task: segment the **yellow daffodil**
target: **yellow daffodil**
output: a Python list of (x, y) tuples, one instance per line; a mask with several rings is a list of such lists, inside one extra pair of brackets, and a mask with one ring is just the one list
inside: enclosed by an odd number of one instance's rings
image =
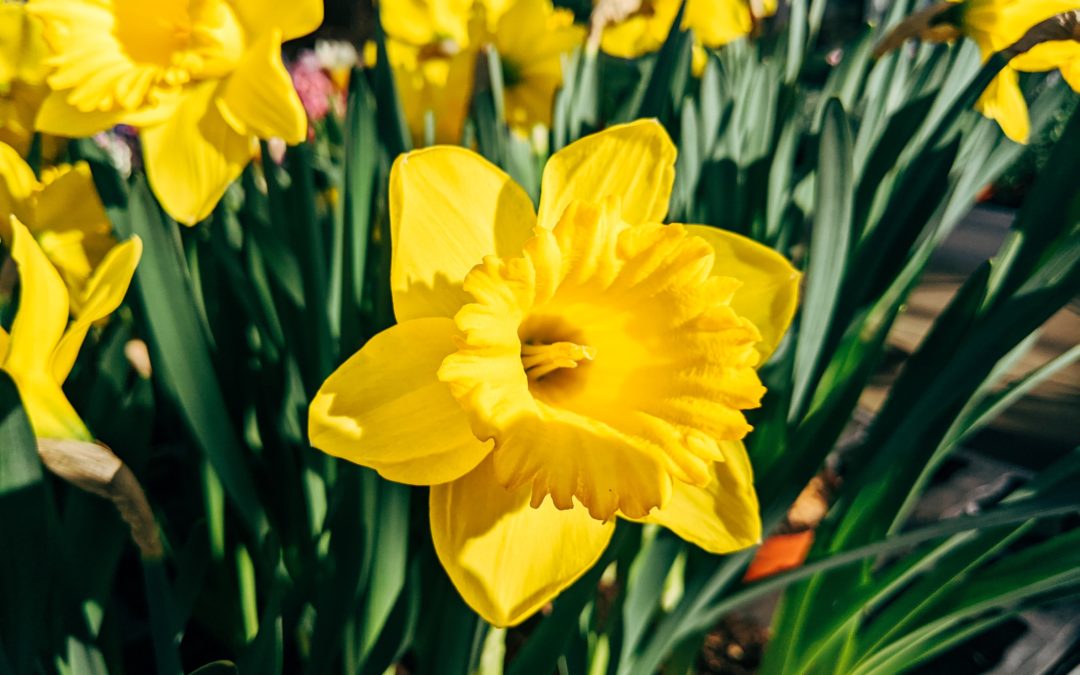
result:
[(475, 76), (477, 50), (469, 47), (463, 49), (450, 40), (418, 47), (387, 37), (387, 50), (405, 120), (415, 145), (422, 145), (427, 135), (427, 125), (433, 124), (433, 138), (436, 143), (460, 143)]
[(388, 2), (381, 5), (381, 16), (387, 35), (387, 53), (394, 72), (404, 116), (415, 144), (421, 145), (428, 135), (427, 125), (432, 124), (435, 143), (460, 143), (474, 84), (478, 53), (482, 45), (493, 44), (502, 62), (506, 116), (511, 127), (524, 133), (537, 124), (550, 125), (554, 92), (562, 83), (562, 57), (583, 41), (584, 29), (574, 25), (571, 11), (554, 8), (549, 0), (488, 0), (478, 4), (470, 0), (419, 0), (408, 2)]
[(493, 625), (514, 625), (534, 613), (595, 563), (612, 535), (615, 517), (660, 524), (711, 552), (729, 552), (759, 542), (761, 529), (750, 464), (741, 440), (751, 429), (741, 411), (758, 406), (764, 390), (755, 371), (784, 334), (794, 311), (799, 275), (780, 254), (742, 237), (702, 225), (663, 225), (674, 178), (675, 147), (656, 121), (638, 121), (589, 136), (557, 152), (545, 166), (538, 212), (520, 186), (481, 157), (463, 148), (437, 147), (405, 154), (395, 162), (390, 176), (391, 286), (397, 325), (377, 335), (327, 379), (309, 408), (309, 441), (323, 451), (375, 469), (389, 480), (430, 487), (430, 523), (437, 555), (464, 599)]
[(59, 272), (71, 293), (72, 313), (78, 315), (81, 309), (82, 294), (93, 270), (116, 243), (111, 234), (111, 225), (96, 191), (88, 165), (84, 162), (52, 167), (43, 172), (42, 180), (38, 181), (30, 168), (10, 146), (0, 143), (0, 236), (7, 242), (11, 236), (10, 219), (13, 215), (24, 223), (53, 265)]
[(46, 54), (46, 48), (39, 23), (27, 14), (24, 3), (0, 2), (0, 141), (16, 148), (20, 154), (27, 154), (34, 129), (34, 120), (40, 106), (48, 92), (45, 82), (46, 70), (43, 61)]
[[(948, 0), (927, 7), (914, 14), (901, 24), (884, 40), (879, 52), (895, 48), (906, 38), (916, 35), (927, 41), (948, 41), (963, 35), (973, 40), (979, 48), (985, 62), (993, 54), (1013, 46), (1034, 26), (1062, 13), (1080, 8), (1080, 0)], [(1013, 58), (991, 83), (977, 102), (976, 107), (986, 117), (997, 121), (1006, 136), (1019, 143), (1026, 143), (1029, 135), (1029, 116), (1026, 102), (1019, 84), (1018, 71), (1039, 72), (1059, 69), (1066, 82), (1076, 91), (1080, 92), (1080, 43), (1073, 40), (1051, 40), (1036, 45), (1028, 51)]]
[(91, 326), (114, 311), (123, 299), (141, 254), (141, 241), (136, 237), (112, 248), (91, 275), (80, 299), (83, 310), (77, 318), (69, 323), (69, 294), (62, 279), (27, 228), (12, 216), (9, 236), (5, 241), (18, 268), (20, 287), (18, 308), (9, 334), (0, 327), (0, 367), (13, 378), (35, 434), (39, 438), (91, 441), (92, 436), (62, 391), (61, 385), (71, 370), (81, 346)]
[(576, 47), (582, 44), (585, 34), (584, 28), (574, 25), (572, 11), (565, 9), (555, 9), (549, 0), (515, 0), (506, 7), (497, 20), (492, 40), (501, 60), (506, 118), (512, 128), (526, 132), (538, 123), (550, 127), (555, 91), (562, 85), (562, 59)]
[[(1027, 105), (1019, 85), (1017, 71), (1033, 72), (1051, 70), (1060, 67), (1063, 75), (1074, 90), (1080, 91), (1080, 43), (1069, 41), (1055, 41), (1041, 44), (1028, 52), (1011, 60), (985, 91), (976, 106), (985, 116), (998, 122), (1006, 136), (1019, 143), (1026, 143), (1029, 135), (1029, 118)], [(1080, 8), (1080, 0), (965, 0), (960, 6), (958, 17), (961, 31), (977, 43), (985, 61), (993, 53), (1011, 46), (1036, 24), (1068, 10)]]
[(270, 3), (253, 0), (208, 0), (196, 3), (179, 0), (145, 3), (117, 0), (30, 0), (29, 10), (43, 20), (45, 38), (53, 54), (45, 61), (51, 69), (47, 81), (52, 90), (38, 115), (37, 129), (65, 136), (86, 136), (121, 123), (139, 128), (148, 180), (168, 214), (189, 225), (207, 217), (230, 184), (254, 156), (257, 138), (279, 137), (292, 144), (306, 139), (307, 117), (281, 59), (281, 42), (312, 32), (322, 22), (322, 1), (310, 0)]
[[(605, 24), (599, 45), (604, 52), (622, 58), (635, 58), (658, 50), (668, 36), (682, 0), (641, 0), (633, 5), (633, 10), (626, 13), (624, 3), (610, 3), (618, 6), (601, 20)], [(687, 0), (681, 28), (693, 31), (695, 40), (695, 72), (700, 73), (704, 66), (704, 47), (716, 48), (752, 33), (757, 16), (753, 13), (751, 0)], [(773, 15), (776, 9), (775, 0), (762, 3), (758, 10), (762, 16)]]
[(470, 21), (473, 11), (473, 0), (386, 0), (379, 4), (380, 19), (386, 33), (401, 42), (417, 47), (433, 45), (441, 41), (453, 43), (459, 49), (468, 47), (470, 39)]
[(415, 145), (421, 145), (432, 131), (436, 143), (460, 143), (474, 82), (479, 41), (484, 31), (484, 17), (482, 9), (471, 0), (392, 0), (379, 5), (380, 19), (386, 32), (386, 46), (405, 120)]

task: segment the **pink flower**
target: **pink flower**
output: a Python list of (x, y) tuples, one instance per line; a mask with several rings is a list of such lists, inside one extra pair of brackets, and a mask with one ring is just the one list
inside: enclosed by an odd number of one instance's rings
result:
[(319, 60), (312, 51), (306, 50), (300, 53), (299, 57), (289, 68), (294, 86), (310, 119), (315, 122), (321, 121), (327, 115), (339, 96), (331, 79), (323, 69)]

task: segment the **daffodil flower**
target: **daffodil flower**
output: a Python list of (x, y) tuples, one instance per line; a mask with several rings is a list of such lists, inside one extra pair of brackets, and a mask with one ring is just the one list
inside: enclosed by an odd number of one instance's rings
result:
[[(1062, 75), (1075, 91), (1080, 91), (1080, 43), (1069, 41), (1054, 41), (1038, 45), (1027, 53), (1012, 59), (987, 88), (975, 106), (986, 117), (996, 120), (1006, 136), (1019, 143), (1027, 143), (1030, 125), (1027, 105), (1019, 85), (1018, 71), (1038, 72), (1061, 68)], [(1035, 25), (1068, 10), (1080, 8), (1080, 0), (966, 0), (959, 6), (958, 17), (961, 31), (977, 43), (985, 61), (992, 54), (1011, 46)]]
[(393, 72), (404, 119), (415, 145), (421, 145), (429, 134), (428, 125), (435, 143), (460, 143), (475, 78), (477, 51), (474, 47), (463, 47), (449, 39), (419, 47), (388, 37), (386, 45), (388, 57)]
[[(635, 9), (624, 16), (616, 16), (621, 12), (616, 8), (613, 20), (603, 29), (600, 46), (605, 53), (622, 58), (635, 58), (658, 50), (670, 32), (682, 0), (640, 0)], [(703, 70), (705, 55), (703, 47), (715, 49), (750, 34), (758, 17), (753, 13), (751, 0), (688, 0), (681, 25), (682, 30), (692, 30), (695, 38), (694, 71), (699, 74)], [(775, 14), (776, 0), (762, 2), (759, 11), (765, 16)]]
[(28, 15), (24, 3), (0, 2), (0, 141), (16, 148), (19, 153), (25, 154), (29, 148), (34, 129), (34, 120), (40, 106), (48, 92), (45, 82), (46, 69), (43, 61), (46, 54), (46, 46), (42, 36), (40, 24)]
[(88, 165), (84, 161), (71, 165), (60, 165), (45, 169), (41, 182), (14, 149), (0, 142), (0, 238), (11, 241), (10, 217), (15, 216), (24, 224), (35, 238), (49, 260), (61, 275), (71, 294), (72, 313), (78, 315), (81, 309), (82, 295), (93, 270), (116, 243), (111, 233), (111, 225), (96, 191)]
[[(924, 40), (935, 42), (951, 40), (962, 35), (974, 40), (985, 62), (993, 54), (1014, 46), (1033, 27), (1060, 14), (1080, 8), (1080, 0), (947, 0), (924, 8), (896, 27), (883, 43), (883, 51), (896, 47), (905, 39), (917, 34)], [(1028, 142), (1030, 123), (1027, 105), (1019, 84), (1018, 71), (1039, 72), (1059, 69), (1066, 82), (1076, 91), (1080, 92), (1080, 43), (1074, 40), (1051, 40), (1036, 45), (1026, 52), (1011, 59), (990, 84), (976, 103), (976, 107), (984, 116), (997, 122), (1006, 136), (1019, 144)]]
[(307, 117), (281, 59), (281, 42), (312, 32), (322, 22), (322, 1), (310, 0), (270, 3), (249, 0), (211, 0), (195, 3), (177, 0), (150, 3), (89, 0), (30, 0), (29, 10), (43, 20), (45, 38), (53, 54), (45, 61), (51, 70), (46, 82), (52, 90), (37, 116), (37, 129), (63, 136), (88, 136), (120, 123), (139, 128), (148, 180), (165, 210), (181, 223), (192, 224), (207, 217), (230, 184), (254, 156), (259, 138), (279, 137), (294, 145), (306, 139)]
[(482, 17), (475, 12), (473, 0), (403, 0), (379, 4), (379, 18), (386, 33), (386, 46), (389, 63), (393, 71), (403, 115), (415, 145), (421, 145), (430, 132), (438, 143), (460, 143), (475, 74), (477, 51), (476, 36), (482, 25)]
[(91, 325), (114, 311), (123, 299), (141, 254), (141, 241), (135, 237), (112, 248), (90, 276), (81, 299), (82, 313), (69, 324), (69, 293), (59, 274), (27, 228), (12, 216), (10, 238), (4, 238), (18, 269), (20, 284), (18, 308), (9, 334), (0, 327), (0, 368), (8, 373), (15, 382), (35, 435), (42, 439), (61, 439), (92, 441), (92, 436), (62, 391), (61, 385), (68, 375)]
[(583, 42), (585, 30), (573, 24), (573, 14), (568, 9), (555, 9), (549, 0), (507, 0), (476, 2), (469, 0), (418, 0), (383, 4), (380, 16), (387, 34), (387, 54), (394, 72), (404, 117), (415, 144), (421, 145), (431, 130), (435, 143), (459, 143), (474, 85), (479, 49), (486, 45), (494, 45), (501, 59), (506, 116), (510, 127), (526, 135), (535, 124), (550, 125), (555, 91), (562, 84), (562, 58)]
[(464, 599), (488, 621), (499, 626), (519, 624), (596, 563), (613, 533), (615, 517), (660, 524), (711, 552), (723, 553), (753, 545), (760, 540), (761, 526), (748, 457), (741, 441), (751, 428), (741, 411), (758, 406), (764, 390), (755, 371), (784, 334), (795, 309), (799, 274), (782, 256), (743, 237), (705, 226), (663, 224), (672, 188), (676, 150), (658, 122), (641, 121), (608, 129), (573, 143), (551, 157), (543, 173), (539, 210), (507, 175), (471, 151), (448, 146), (411, 152), (396, 160), (390, 176), (391, 286), (397, 325), (377, 335), (328, 378), (310, 406), (309, 438), (318, 449), (371, 468), (392, 481), (430, 486), (430, 523), (437, 555)]
[(511, 128), (526, 134), (535, 125), (550, 126), (555, 92), (562, 84), (562, 60), (584, 42), (585, 28), (574, 25), (572, 11), (562, 8), (556, 9), (549, 0), (516, 0), (510, 3), (497, 19), (491, 41), (498, 52), (502, 69), (506, 118)]

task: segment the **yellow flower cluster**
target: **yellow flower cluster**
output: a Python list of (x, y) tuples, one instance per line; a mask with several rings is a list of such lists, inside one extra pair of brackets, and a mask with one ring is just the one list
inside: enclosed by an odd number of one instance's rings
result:
[(393, 69), (406, 122), (417, 145), (430, 135), (437, 143), (459, 143), (476, 76), (478, 55), (485, 46), (492, 45), (498, 53), (502, 69), (507, 120), (514, 129), (526, 131), (536, 124), (550, 125), (554, 94), (562, 81), (562, 59), (584, 40), (584, 28), (574, 25), (571, 11), (554, 8), (550, 0), (406, 0), (380, 3), (380, 16), (387, 35), (387, 53)]
[[(700, 74), (704, 68), (706, 55), (703, 48), (718, 48), (728, 43), (751, 34), (757, 21), (764, 17), (776, 14), (776, 0), (766, 0), (755, 5), (751, 0), (687, 0), (680, 28), (693, 31), (694, 39), (693, 66), (695, 74)], [(631, 11), (621, 13), (616, 10), (614, 21), (603, 29), (601, 47), (606, 53), (623, 58), (633, 58), (658, 50), (671, 30), (682, 0), (641, 0)]]

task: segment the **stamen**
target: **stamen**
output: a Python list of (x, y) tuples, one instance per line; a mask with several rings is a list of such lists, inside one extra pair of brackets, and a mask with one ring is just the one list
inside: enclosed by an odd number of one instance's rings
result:
[(592, 361), (596, 355), (596, 348), (564, 341), (550, 344), (522, 344), (521, 353), (522, 363), (529, 380), (535, 381), (561, 368), (576, 368), (581, 361)]

